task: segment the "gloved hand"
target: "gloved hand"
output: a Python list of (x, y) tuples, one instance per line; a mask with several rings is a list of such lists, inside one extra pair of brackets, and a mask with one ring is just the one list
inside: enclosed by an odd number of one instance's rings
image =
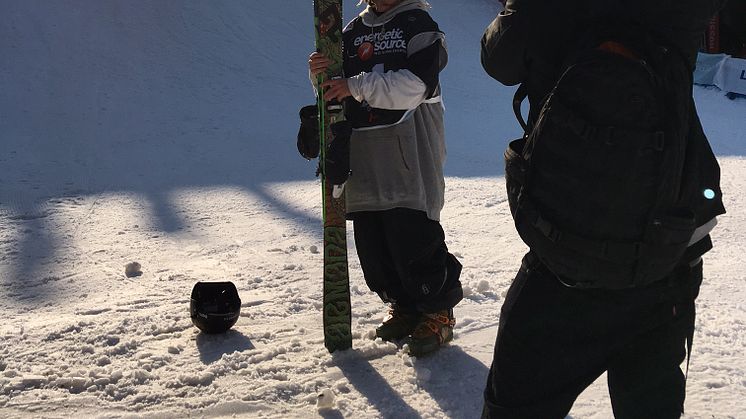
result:
[(302, 107), (299, 113), (301, 123), (297, 138), (297, 147), (300, 154), (308, 160), (310, 160), (319, 156), (320, 148), (319, 126), (317, 105), (310, 105)]
[(352, 127), (349, 121), (341, 121), (331, 125), (333, 139), (326, 152), (325, 157), (325, 162), (324, 173), (327, 179), (334, 185), (341, 185), (348, 179), (350, 171), (349, 157), (350, 149), (350, 140)]

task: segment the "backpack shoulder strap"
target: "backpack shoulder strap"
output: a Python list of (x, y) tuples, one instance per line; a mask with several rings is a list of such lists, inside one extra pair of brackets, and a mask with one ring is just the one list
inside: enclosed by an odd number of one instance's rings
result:
[(523, 129), (525, 134), (529, 130), (526, 122), (522, 116), (521, 111), (521, 107), (522, 103), (527, 96), (527, 89), (525, 83), (521, 83), (516, 91), (514, 95), (513, 102), (513, 107), (514, 113), (519, 123)]

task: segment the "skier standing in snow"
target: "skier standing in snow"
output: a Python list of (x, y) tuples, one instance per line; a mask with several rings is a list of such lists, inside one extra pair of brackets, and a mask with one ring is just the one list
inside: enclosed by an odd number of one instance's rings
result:
[[(429, 5), (425, 0), (363, 0), (367, 8), (343, 30), (345, 79), (324, 81), (325, 100), (338, 100), (344, 102), (345, 114), (353, 129), (349, 142), (349, 178), (346, 184), (346, 210), (353, 223), (356, 248), (367, 285), (390, 305), (389, 315), (376, 330), (377, 336), (388, 341), (405, 339), (413, 356), (430, 353), (452, 339), (455, 321), (452, 309), (463, 297), (460, 280), (461, 264), (447, 249), (443, 230), (439, 220), (444, 201), (443, 164), (446, 156), (439, 74), (448, 61), (444, 35), (428, 13)], [(329, 66), (329, 59), (315, 52), (310, 55), (309, 66), (312, 81)], [(327, 171), (332, 170), (334, 162), (326, 161)]]
[[(694, 304), (702, 279), (702, 255), (712, 247), (709, 237), (717, 215), (724, 213), (719, 184), (719, 167), (703, 132), (689, 91), (684, 90), (679, 102), (665, 109), (686, 115), (687, 128), (681, 137), (686, 152), (680, 184), (668, 186), (679, 191), (678, 201), (686, 208), (693, 233), (680, 242), (684, 256), (673, 261), (674, 269), (639, 286), (604, 288), (604, 277), (588, 288), (571, 276), (560, 275), (548, 268), (548, 257), (539, 258), (539, 249), (531, 246), (507, 294), (501, 312), (492, 365), (484, 395), (483, 418), (565, 418), (579, 394), (606, 371), (614, 416), (621, 418), (676, 418), (682, 415), (685, 395), (685, 377), (680, 367), (691, 344), (694, 328)], [(508, 0), (505, 8), (485, 31), (481, 46), (482, 65), (488, 74), (505, 85), (523, 84), (530, 103), (527, 133), (543, 120), (544, 102), (562, 73), (566, 54), (582, 31), (599, 22), (609, 22), (628, 29), (634, 39), (640, 27), (668, 46), (664, 50), (679, 67), (681, 74), (691, 74), (706, 23), (722, 5), (722, 0), (691, 0), (671, 2), (624, 1), (557, 2), (530, 0)], [(558, 245), (565, 255), (575, 255), (577, 249), (588, 250), (590, 240), (568, 238), (542, 218), (529, 219), (549, 238), (547, 248)], [(609, 52), (636, 60), (635, 52), (613, 43), (608, 45)], [(591, 208), (565, 197), (570, 212)], [(671, 137), (661, 137), (655, 152), (662, 150)], [(592, 212), (585, 214), (588, 227), (598, 220)], [(596, 250), (605, 255), (616, 250), (604, 245)], [(567, 268), (584, 269), (582, 260)], [(605, 191), (607, 200), (614, 199), (615, 191)], [(555, 124), (576, 122), (565, 118)], [(561, 174), (571, 176), (572, 166)], [(576, 155), (578, 165), (584, 156)]]

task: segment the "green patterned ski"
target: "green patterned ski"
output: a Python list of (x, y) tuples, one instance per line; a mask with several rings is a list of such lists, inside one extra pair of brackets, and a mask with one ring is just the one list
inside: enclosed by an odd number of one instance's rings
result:
[[(320, 157), (321, 167), (324, 233), (323, 310), (324, 338), (325, 346), (330, 352), (347, 349), (352, 346), (351, 326), (351, 310), (346, 235), (345, 203), (344, 194), (333, 193), (334, 186), (324, 177), (324, 159), (327, 148), (332, 140), (330, 125), (343, 118), (342, 106), (337, 103), (326, 103), (323, 98), (323, 92), (320, 88), (318, 98), (321, 153)], [(319, 77), (319, 83), (325, 80), (342, 76), (342, 0), (314, 0), (314, 11), (316, 50), (327, 56), (332, 62), (326, 73)]]

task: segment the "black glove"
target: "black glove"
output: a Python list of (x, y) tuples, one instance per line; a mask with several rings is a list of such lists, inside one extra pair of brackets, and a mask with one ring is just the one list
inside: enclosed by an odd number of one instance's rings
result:
[(346, 121), (341, 121), (331, 125), (333, 139), (326, 152), (325, 157), (325, 165), (324, 169), (326, 178), (334, 185), (340, 185), (344, 183), (349, 176), (350, 170), (349, 158), (350, 148), (350, 140), (352, 129), (350, 122)]
[(310, 160), (319, 156), (320, 146), (318, 112), (317, 104), (302, 107), (299, 113), (301, 122), (297, 140), (297, 147), (300, 154), (308, 160)]

